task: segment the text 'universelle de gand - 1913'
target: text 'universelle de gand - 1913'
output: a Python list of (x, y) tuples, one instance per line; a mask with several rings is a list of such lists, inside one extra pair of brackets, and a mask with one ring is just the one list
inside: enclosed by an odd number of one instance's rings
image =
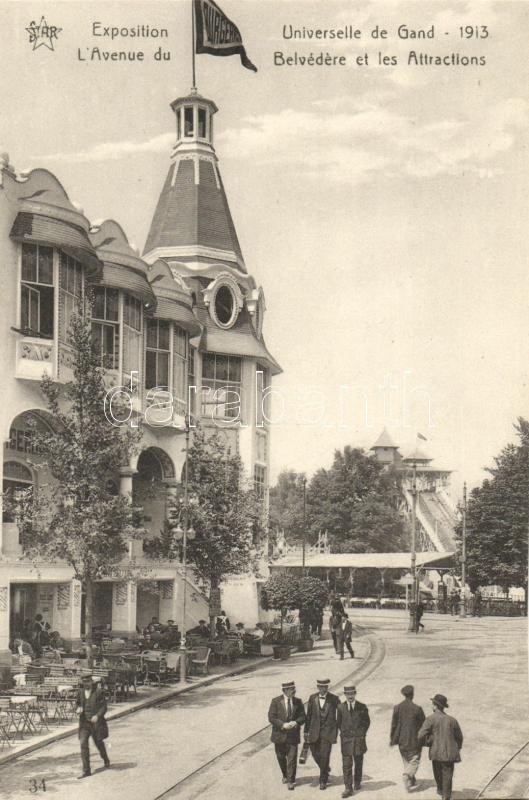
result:
[[(452, 66), (461, 67), (486, 65), (486, 57), (482, 55), (467, 55), (456, 51), (430, 53), (411, 50), (405, 55), (395, 55), (380, 51), (376, 53), (368, 52), (353, 52), (347, 55), (320, 50), (312, 52), (285, 51), (275, 51), (273, 56), (274, 66), (295, 66), (300, 67), (327, 66), (396, 66), (401, 63), (410, 66)], [(391, 39), (418, 41), (422, 39), (426, 42), (441, 38), (433, 24), (423, 28), (413, 28), (403, 23), (391, 31), (378, 24), (365, 32), (351, 24), (338, 28), (314, 28), (304, 27), (296, 28), (292, 25), (284, 24), (282, 30), (282, 38), (286, 40), (317, 41), (327, 41), (332, 44), (338, 40), (360, 42), (363, 38), (366, 42), (377, 41), (389, 45)], [(482, 25), (468, 26), (458, 26), (453, 35), (462, 42), (470, 39), (479, 40), (486, 39), (490, 36), (487, 27)], [(448, 41), (452, 31), (443, 31), (442, 40)]]

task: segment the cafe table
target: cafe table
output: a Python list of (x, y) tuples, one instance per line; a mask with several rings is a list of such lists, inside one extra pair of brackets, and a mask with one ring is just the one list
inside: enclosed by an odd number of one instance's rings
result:
[(16, 732), (22, 735), (26, 732), (29, 734), (37, 733), (37, 730), (31, 718), (31, 706), (37, 701), (37, 697), (33, 695), (10, 695), (10, 705), (16, 709), (20, 714), (18, 722), (15, 722), (16, 728)]

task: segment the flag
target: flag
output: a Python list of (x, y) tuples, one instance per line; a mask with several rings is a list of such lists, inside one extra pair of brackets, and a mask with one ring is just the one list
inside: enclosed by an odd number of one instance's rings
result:
[(427, 438), (420, 433), (418, 431), (417, 436), (417, 438), (422, 440), (424, 441), (428, 441)]
[(236, 25), (224, 14), (214, 0), (194, 0), (194, 5), (196, 40), (195, 50), (197, 54), (206, 53), (218, 56), (240, 55), (242, 66), (257, 72), (256, 68), (247, 57), (240, 32)]

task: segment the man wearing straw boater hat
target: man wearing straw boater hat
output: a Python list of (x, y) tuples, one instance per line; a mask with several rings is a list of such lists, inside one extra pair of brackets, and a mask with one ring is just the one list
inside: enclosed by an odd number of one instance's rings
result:
[(362, 779), (364, 754), (367, 750), (366, 741), (366, 735), (370, 725), (370, 719), (367, 706), (356, 699), (356, 686), (350, 685), (344, 687), (345, 701), (340, 704), (337, 713), (337, 724), (340, 731), (343, 773), (345, 789), (341, 798), (347, 798), (353, 796), (353, 764), (354, 766), (354, 789), (360, 789)]
[(319, 788), (324, 791), (327, 786), (330, 769), (329, 764), (332, 745), (337, 741), (337, 709), (340, 702), (338, 696), (329, 692), (330, 679), (319, 679), (317, 683), (318, 692), (311, 695), (308, 702), (304, 735), (306, 740), (310, 745), (311, 752), (320, 769)]
[(451, 800), (454, 763), (461, 761), (460, 753), (463, 743), (463, 735), (460, 727), (456, 719), (446, 714), (444, 709), (448, 707), (447, 697), (441, 694), (437, 694), (431, 699), (433, 707), (433, 713), (427, 717), (420, 729), (418, 735), (419, 743), (429, 746), (429, 757), (432, 762), (433, 773), (437, 787), (437, 793), (445, 800)]
[(275, 744), (276, 755), (283, 777), (283, 783), (288, 784), (288, 789), (292, 791), (295, 787), (298, 746), (300, 741), (300, 730), (305, 721), (305, 714), (303, 702), (295, 696), (296, 690), (294, 681), (282, 683), (282, 694), (271, 701), (268, 716), (269, 721), (272, 725), (271, 741)]

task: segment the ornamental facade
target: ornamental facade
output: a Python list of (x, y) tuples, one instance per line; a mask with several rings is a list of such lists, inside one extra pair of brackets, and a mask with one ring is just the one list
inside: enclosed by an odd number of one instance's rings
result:
[[(142, 499), (149, 538), (159, 535), (167, 515), (167, 500), (180, 489), (185, 458), (184, 437), (186, 418), (219, 432), (232, 452), (238, 452), (267, 510), (270, 443), (266, 389), (280, 369), (263, 340), (264, 293), (247, 271), (225, 194), (213, 144), (214, 103), (194, 93), (172, 102), (176, 125), (176, 141), (171, 154), (168, 174), (156, 206), (142, 257), (132, 248), (122, 227), (114, 220), (92, 225), (52, 173), (42, 168), (18, 175), (5, 153), (0, 158), (0, 248), (2, 268), (2, 402), (0, 412), (4, 443), (2, 467), (4, 492), (35, 486), (43, 491), (50, 477), (32, 441), (33, 430), (53, 427), (54, 421), (44, 406), (39, 382), (44, 374), (61, 384), (71, 378), (70, 318), (88, 288), (94, 295), (91, 322), (94, 348), (107, 372), (109, 385), (131, 387), (131, 412), (145, 420), (141, 451), (111, 479), (114, 491), (143, 497), (146, 485), (159, 487)], [(30, 562), (22, 553), (16, 519), (4, 511), (0, 543), (0, 652), (6, 652), (11, 637), (39, 612), (67, 643), (78, 641), (84, 632), (83, 590), (67, 564)], [(183, 578), (179, 563), (149, 560), (144, 552), (144, 541), (130, 542), (128, 558), (96, 586), (94, 626), (117, 635), (133, 635), (155, 616), (180, 622)], [(255, 624), (258, 612), (258, 585), (255, 575), (229, 579), (223, 588), (222, 607), (236, 620)], [(186, 628), (208, 615), (207, 597), (188, 575)], [(145, 590), (156, 581), (158, 592)]]

